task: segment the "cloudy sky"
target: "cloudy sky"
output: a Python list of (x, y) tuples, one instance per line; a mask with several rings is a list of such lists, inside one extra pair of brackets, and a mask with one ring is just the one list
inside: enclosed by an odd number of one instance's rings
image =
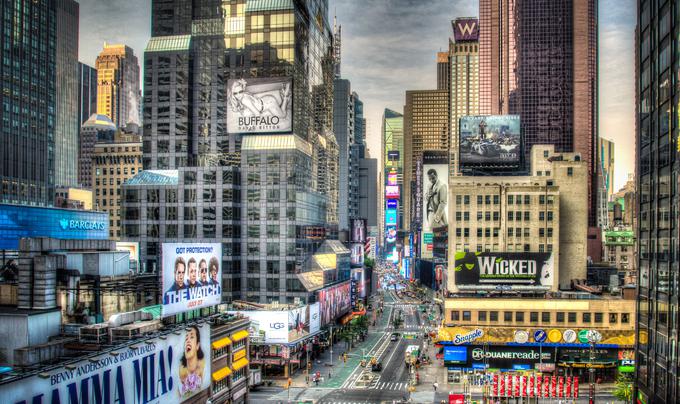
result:
[[(383, 110), (387, 108), (402, 111), (405, 91), (436, 88), (436, 52), (446, 50), (450, 33), (450, 20), (457, 17), (478, 15), (478, 0), (330, 0), (330, 14), (335, 14), (343, 30), (342, 45), (342, 75), (352, 81), (352, 87), (364, 102), (368, 128), (368, 144), (373, 155), (378, 156), (380, 141), (380, 122)], [(628, 173), (634, 172), (634, 48), (635, 0), (600, 0), (600, 86), (599, 115), (600, 136), (616, 142), (615, 189), (625, 184)], [(129, 44), (140, 57), (150, 35), (150, 0), (80, 0), (80, 60), (92, 65), (104, 42)]]

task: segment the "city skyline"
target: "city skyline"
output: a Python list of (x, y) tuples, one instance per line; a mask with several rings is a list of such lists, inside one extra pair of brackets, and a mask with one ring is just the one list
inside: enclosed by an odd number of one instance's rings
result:
[[(344, 78), (349, 79), (364, 101), (367, 121), (367, 144), (372, 157), (379, 158), (381, 117), (385, 107), (402, 112), (407, 90), (436, 89), (436, 52), (447, 50), (450, 35), (450, 20), (457, 17), (478, 16), (478, 1), (442, 0), (421, 3), (404, 0), (378, 1), (330, 0), (329, 14), (335, 14), (343, 28), (342, 70)], [(634, 0), (625, 0), (629, 8), (613, 0), (601, 0), (599, 6), (601, 11), (599, 22), (599, 70), (599, 135), (617, 143), (616, 154), (617, 165), (614, 177), (614, 188), (618, 190), (626, 183), (629, 173), (634, 173), (634, 79), (634, 13), (627, 12), (634, 7)], [(124, 43), (132, 48), (137, 56), (142, 54), (150, 36), (150, 6), (141, 7), (136, 0), (123, 0), (111, 3), (100, 0), (81, 0), (80, 61), (92, 65), (104, 43)], [(127, 28), (121, 31), (120, 19), (127, 21)], [(116, 16), (121, 18), (101, 19), (101, 15)], [(390, 75), (383, 74), (386, 66), (390, 67)], [(440, 10), (449, 8), (451, 12), (447, 13)]]

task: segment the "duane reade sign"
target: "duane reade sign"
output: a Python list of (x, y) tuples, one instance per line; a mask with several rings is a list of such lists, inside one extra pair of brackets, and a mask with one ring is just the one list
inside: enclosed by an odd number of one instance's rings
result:
[(292, 78), (243, 78), (241, 79), (229, 79), (228, 84), (228, 94), (227, 133), (279, 133), (292, 131), (292, 101)]

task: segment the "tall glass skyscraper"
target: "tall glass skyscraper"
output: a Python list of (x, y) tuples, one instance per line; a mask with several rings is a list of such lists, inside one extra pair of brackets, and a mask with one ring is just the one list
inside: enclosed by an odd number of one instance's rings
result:
[(637, 0), (636, 80), (636, 127), (637, 169), (639, 266), (637, 357), (637, 403), (680, 403), (680, 362), (678, 348), (680, 281), (679, 223), (680, 213), (680, 197), (679, 193), (680, 163), (678, 135), (680, 108), (677, 86), (678, 64), (677, 50), (680, 45), (678, 37), (680, 5), (678, 1), (663, 1)]
[(0, 16), (3, 27), (0, 31), (0, 43), (2, 47), (2, 62), (0, 66), (0, 104), (0, 174), (0, 202), (16, 204), (51, 205), (54, 198), (55, 164), (56, 78), (56, 43), (57, 27), (55, 2), (48, 0), (18, 0), (14, 1), (3, 1)]
[[(152, 35), (144, 54), (143, 164), (145, 170), (124, 187), (123, 216), (124, 236), (140, 239), (141, 264), (148, 270), (160, 268), (160, 242), (177, 240), (218, 242), (223, 245), (224, 299), (246, 299), (259, 302), (307, 300), (312, 294), (305, 290), (296, 275), (305, 260), (337, 223), (337, 143), (332, 131), (333, 79), (332, 34), (328, 23), (328, 0), (297, 1), (219, 0), (153, 0), (152, 5)], [(248, 106), (256, 111), (265, 101), (275, 110), (292, 93), (292, 129), (275, 132), (250, 128), (235, 131), (229, 118)], [(255, 93), (266, 92), (262, 104), (249, 103)], [(289, 80), (292, 87), (275, 87)]]

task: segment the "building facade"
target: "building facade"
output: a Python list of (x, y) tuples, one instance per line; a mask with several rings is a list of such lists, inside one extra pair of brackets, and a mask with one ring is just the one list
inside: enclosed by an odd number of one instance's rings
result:
[(56, 49), (56, 77), (58, 84), (56, 88), (55, 153), (55, 186), (62, 186), (72, 187), (77, 185), (78, 179), (78, 146), (80, 122), (78, 120), (78, 90), (79, 86), (78, 67), (79, 4), (73, 0), (57, 0)]
[(97, 72), (95, 68), (86, 64), (79, 62), (78, 65), (79, 88), (78, 97), (78, 127), (86, 122), (92, 114), (95, 114), (97, 110)]
[(359, 186), (360, 194), (358, 208), (358, 218), (367, 218), (367, 227), (378, 227), (378, 204), (383, 202), (379, 195), (378, 179), (378, 160), (370, 158), (362, 158), (359, 162)]
[(599, 158), (599, 162), (597, 174), (598, 176), (598, 195), (597, 199), (598, 203), (598, 226), (604, 230), (613, 224), (609, 222), (607, 211), (608, 204), (612, 199), (614, 191), (615, 146), (614, 142), (603, 138), (599, 138), (599, 144), (598, 148)]
[(480, 26), (479, 35), (479, 113), (483, 115), (502, 115), (516, 113), (518, 80), (516, 68), (517, 64), (517, 42), (516, 34), (517, 24), (515, 11), (517, 0), (479, 0), (479, 22)]
[(603, 232), (603, 261), (618, 269), (621, 272), (635, 272), (637, 267), (635, 249), (635, 236), (631, 227), (615, 227)]
[(477, 19), (471, 18), (463, 18), (452, 21), (454, 33), (454, 41), (449, 43), (450, 73), (449, 111), (450, 125), (450, 152), (451, 156), (449, 169), (451, 175), (458, 175), (459, 169), (459, 160), (458, 156), (459, 146), (459, 118), (463, 116), (473, 116), (479, 114), (480, 98), (479, 41), (479, 28), (474, 29), (479, 23)]
[(404, 108), (404, 131), (403, 176), (402, 201), (404, 212), (403, 223), (400, 228), (406, 229), (410, 228), (411, 219), (411, 207), (414, 196), (412, 190), (415, 190), (417, 161), (422, 160), (424, 150), (448, 151), (450, 147), (449, 109), (449, 90), (420, 90), (418, 91), (406, 91), (406, 102)]
[(92, 157), (91, 170), (91, 183), (93, 191), (94, 204), (95, 210), (109, 212), (109, 234), (111, 240), (121, 240), (121, 205), (122, 185), (129, 179), (133, 177), (142, 170), (142, 146), (141, 137), (135, 133), (126, 133), (122, 131), (117, 131), (114, 136), (113, 141), (102, 140), (95, 143)]
[(453, 270), (457, 266), (454, 252), (517, 253), (552, 253), (554, 272), (549, 290), (570, 289), (572, 280), (586, 278), (586, 243), (587, 235), (586, 206), (587, 190), (585, 179), (587, 175), (585, 163), (576, 159), (574, 154), (558, 153), (550, 146), (536, 146), (532, 151), (532, 171), (530, 176), (481, 177), (473, 176), (461, 176), (449, 180), (449, 195), (448, 202), (449, 290), (458, 291)]
[(80, 132), (80, 142), (78, 161), (78, 174), (79, 184), (86, 188), (92, 188), (92, 159), (94, 155), (94, 150), (96, 142), (113, 142), (117, 128), (108, 116), (104, 115), (93, 114), (81, 127)]
[[(380, 180), (380, 191), (379, 202), (380, 206), (379, 235), (379, 239), (383, 241), (385, 234), (385, 207), (386, 187), (390, 178), (390, 173), (396, 174), (396, 185), (400, 193), (404, 186), (404, 175), (403, 171), (404, 167), (404, 119), (402, 114), (386, 108), (382, 116), (381, 140), (382, 165), (379, 176)], [(397, 226), (403, 222), (404, 209), (402, 204), (398, 202), (397, 215)]]
[(125, 127), (129, 122), (140, 124), (139, 110), (140, 100), (140, 72), (138, 60), (131, 48), (122, 44), (109, 45), (104, 43), (104, 47), (96, 59), (97, 81), (97, 113), (108, 116), (118, 127)]
[(676, 33), (679, 26), (677, 18), (678, 6), (676, 2), (637, 1), (637, 23), (636, 64), (637, 77), (636, 154), (638, 263), (638, 291), (637, 400), (648, 403), (674, 403), (680, 401), (680, 362), (677, 343), (679, 298), (680, 291), (675, 286), (680, 267), (679, 241), (678, 234), (680, 227), (678, 180), (680, 172), (678, 150), (678, 92), (672, 81), (678, 72), (678, 64), (671, 55), (679, 45)]
[(450, 71), (449, 52), (437, 52), (437, 90), (448, 90), (450, 87)]
[(340, 230), (349, 230), (349, 217), (356, 217), (359, 196), (357, 191), (358, 183), (358, 164), (359, 160), (354, 147), (356, 140), (355, 136), (356, 128), (354, 93), (352, 92), (350, 81), (345, 79), (335, 79), (334, 83), (333, 118), (333, 129), (338, 145), (339, 170), (338, 175), (339, 180), (338, 195), (338, 225)]
[[(57, 27), (55, 2), (22, 0), (17, 2), (3, 2), (1, 10), (4, 29), (0, 32), (0, 41), (6, 50), (3, 56), (3, 63), (0, 67), (0, 85), (5, 89), (0, 96), (3, 107), (0, 111), (0, 139), (3, 146), (0, 150), (0, 202), (18, 204), (41, 205), (51, 205), (54, 199), (55, 169), (56, 73), (56, 41)], [(21, 80), (14, 79), (22, 76)]]

